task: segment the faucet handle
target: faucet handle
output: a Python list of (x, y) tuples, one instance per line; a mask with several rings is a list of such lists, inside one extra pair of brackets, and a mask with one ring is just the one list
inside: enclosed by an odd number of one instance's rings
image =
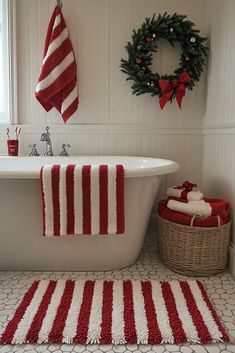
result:
[(69, 155), (66, 149), (69, 148), (71, 148), (71, 145), (69, 144), (62, 144), (62, 150), (59, 155), (60, 156), (69, 156)]
[(31, 152), (30, 152), (29, 156), (39, 156), (39, 154), (36, 148), (36, 144), (30, 144), (29, 147), (31, 148)]

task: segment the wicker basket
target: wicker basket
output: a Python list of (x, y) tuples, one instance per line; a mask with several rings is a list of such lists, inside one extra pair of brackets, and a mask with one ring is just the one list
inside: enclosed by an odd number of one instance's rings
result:
[(158, 245), (159, 255), (163, 263), (172, 270), (183, 275), (198, 276), (206, 276), (215, 274), (225, 270), (227, 264), (231, 222), (221, 226), (209, 228), (199, 227), (193, 227), (193, 218), (190, 226), (182, 225), (164, 219), (158, 216)]

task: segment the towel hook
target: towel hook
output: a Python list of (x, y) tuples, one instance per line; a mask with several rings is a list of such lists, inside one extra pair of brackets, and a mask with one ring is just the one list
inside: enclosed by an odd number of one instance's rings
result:
[(59, 5), (62, 9), (63, 5), (62, 0), (56, 0), (56, 5)]

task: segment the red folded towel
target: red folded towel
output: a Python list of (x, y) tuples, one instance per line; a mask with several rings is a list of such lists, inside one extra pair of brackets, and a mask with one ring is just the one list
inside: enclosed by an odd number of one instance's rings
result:
[(210, 204), (212, 208), (212, 216), (219, 215), (222, 217), (228, 217), (230, 213), (230, 204), (227, 200), (221, 199), (210, 198), (204, 197), (204, 201), (210, 203)]
[[(167, 201), (163, 200), (159, 202), (158, 209), (159, 215), (163, 218), (170, 221), (181, 224), (186, 225), (190, 225), (192, 217), (182, 213), (170, 210), (167, 206)], [(218, 220), (217, 215), (213, 215), (205, 218), (195, 218), (194, 223), (193, 221), (194, 226), (203, 227), (214, 227), (218, 226)], [(228, 223), (230, 219), (229, 214), (230, 213), (226, 211), (224, 216), (220, 216), (220, 219), (221, 225)], [(210, 199), (213, 200), (217, 200), (215, 199)]]
[[(229, 217), (230, 213), (230, 204), (227, 200), (221, 199), (212, 198), (204, 197), (203, 200), (211, 205), (211, 216), (216, 216), (218, 215), (224, 218)], [(175, 200), (183, 203), (187, 203), (188, 201), (188, 200), (176, 198), (171, 196), (166, 200), (166, 204), (169, 200)]]

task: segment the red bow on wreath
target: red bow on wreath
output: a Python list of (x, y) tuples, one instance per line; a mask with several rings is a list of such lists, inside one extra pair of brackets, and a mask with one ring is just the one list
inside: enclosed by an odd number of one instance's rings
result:
[(159, 84), (162, 94), (162, 96), (159, 101), (160, 107), (162, 110), (168, 101), (169, 101), (173, 94), (176, 89), (176, 98), (178, 105), (181, 109), (182, 100), (184, 95), (185, 95), (185, 88), (186, 90), (185, 84), (191, 81), (192, 79), (189, 74), (185, 71), (180, 75), (178, 79), (174, 79), (172, 83), (166, 80), (162, 79), (159, 80)]

